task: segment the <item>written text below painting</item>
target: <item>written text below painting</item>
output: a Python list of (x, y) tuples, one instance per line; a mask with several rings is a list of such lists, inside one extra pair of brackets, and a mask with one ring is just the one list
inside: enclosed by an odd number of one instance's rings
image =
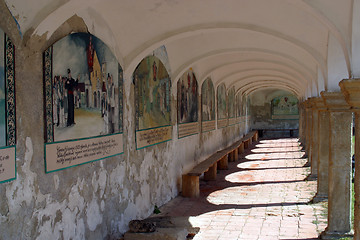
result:
[(16, 166), (15, 162), (16, 156), (16, 150), (15, 143), (16, 145), (15, 114), (15, 67), (14, 60), (15, 48), (9, 37), (0, 29), (0, 183), (12, 180), (16, 178)]
[(211, 79), (207, 78), (203, 83), (201, 89), (201, 97), (202, 117), (202, 132), (206, 132), (211, 131), (215, 129), (215, 93), (213, 84)]
[(272, 119), (297, 119), (299, 118), (298, 113), (298, 99), (294, 96), (288, 95), (290, 96), (282, 96), (274, 98), (271, 102)]
[(198, 86), (197, 81), (195, 75), (192, 70), (188, 70), (190, 71), (185, 72), (182, 76), (178, 81), (177, 86), (177, 107), (178, 129), (178, 137), (181, 138), (199, 133), (198, 112)]
[(172, 129), (171, 125), (170, 116), (171, 107), (170, 102), (170, 93), (171, 83), (169, 75), (163, 63), (155, 56), (148, 56), (140, 62), (135, 71), (133, 76), (135, 85), (136, 125), (136, 143), (137, 149), (140, 149), (171, 140), (171, 133)]
[[(123, 75), (121, 67), (110, 50), (101, 40), (90, 34), (84, 33), (74, 33), (58, 41), (44, 52), (44, 76), (46, 123), (45, 150), (46, 172), (49, 172), (117, 155), (123, 152), (123, 138), (122, 134), (123, 128)], [(72, 150), (70, 145), (83, 146), (92, 149), (90, 155), (84, 152)], [(102, 145), (98, 142), (110, 142), (114, 143)], [(65, 150), (66, 154), (60, 152)], [(93, 149), (94, 144), (97, 148)], [(120, 135), (115, 137), (112, 135)]]

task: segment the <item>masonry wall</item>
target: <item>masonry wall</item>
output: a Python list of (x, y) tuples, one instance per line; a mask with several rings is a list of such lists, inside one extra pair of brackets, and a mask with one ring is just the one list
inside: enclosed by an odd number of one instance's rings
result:
[(250, 96), (250, 103), (251, 125), (251, 129), (256, 129), (265, 130), (261, 133), (265, 137), (290, 137), (290, 130), (283, 131), (281, 130), (288, 129), (297, 129), (293, 132), (294, 136), (298, 135), (299, 122), (298, 119), (290, 120), (282, 118), (283, 119), (273, 119), (272, 114), (271, 104), (271, 100), (277, 97), (281, 96), (292, 95), (292, 93), (286, 91), (273, 89), (264, 90), (258, 91), (254, 93)]
[(231, 144), (248, 131), (246, 122), (177, 140), (176, 109), (176, 80), (172, 79), (172, 97), (171, 101), (172, 137), (171, 141), (136, 151), (135, 140), (135, 123), (134, 86), (132, 82), (132, 73), (124, 67), (124, 154), (103, 160), (93, 162), (56, 172), (45, 174), (44, 167), (44, 132), (43, 71), (42, 54), (44, 50), (56, 41), (72, 32), (88, 32), (87, 27), (82, 20), (75, 16), (67, 21), (48, 40), (46, 36), (36, 36), (26, 32), (21, 38), (14, 21), (3, 2), (0, 2), (0, 27), (12, 38), (16, 48), (16, 104), (17, 126), (16, 159), (17, 173), (16, 180), (0, 184), (0, 230), (2, 239), (101, 239), (118, 237), (127, 230), (128, 222), (133, 219), (145, 218), (152, 213), (155, 205), (160, 206), (176, 196), (181, 188), (181, 175), (197, 163), (218, 150)]

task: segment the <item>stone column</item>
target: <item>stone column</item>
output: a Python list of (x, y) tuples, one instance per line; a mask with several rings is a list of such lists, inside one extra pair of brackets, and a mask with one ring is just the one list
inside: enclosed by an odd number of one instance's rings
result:
[(318, 118), (318, 155), (317, 160), (318, 164), (317, 181), (317, 191), (316, 195), (313, 200), (313, 202), (317, 202), (324, 201), (328, 196), (328, 176), (329, 154), (329, 130), (330, 132), (329, 123), (330, 125), (329, 117), (329, 113), (327, 110), (325, 103), (323, 99), (320, 101), (315, 102), (319, 111)]
[(306, 140), (306, 133), (305, 135), (306, 129), (306, 120), (305, 107), (305, 103), (303, 102), (299, 104), (299, 136), (300, 142), (302, 146), (305, 146)]
[(306, 165), (306, 166), (310, 166), (311, 158), (310, 159), (311, 153), (311, 148), (312, 124), (312, 118), (311, 101), (309, 98), (306, 102), (306, 106), (305, 110), (306, 114), (306, 140), (305, 149), (305, 153), (308, 158), (308, 162)]
[(354, 187), (355, 193), (354, 216), (354, 239), (360, 239), (360, 160), (359, 162), (360, 156), (360, 79), (345, 79), (347, 80), (342, 80), (339, 84), (347, 102), (353, 109), (355, 117), (355, 174)]
[(318, 115), (319, 111), (317, 106), (319, 102), (323, 102), (322, 98), (318, 97), (313, 97), (315, 98), (311, 98), (312, 114), (312, 128), (311, 149), (311, 155), (309, 156), (311, 164), (311, 173), (308, 179), (315, 179), (317, 178), (318, 168), (318, 134), (319, 136), (318, 129)]
[(346, 103), (344, 95), (340, 92), (322, 92), (321, 94), (329, 111), (330, 128), (329, 135), (330, 142), (329, 155), (329, 181), (328, 204), (328, 225), (324, 232), (321, 235), (322, 239), (328, 239), (352, 236), (351, 229), (351, 184), (350, 180), (351, 168), (351, 146), (352, 124), (352, 113), (350, 110), (350, 106)]

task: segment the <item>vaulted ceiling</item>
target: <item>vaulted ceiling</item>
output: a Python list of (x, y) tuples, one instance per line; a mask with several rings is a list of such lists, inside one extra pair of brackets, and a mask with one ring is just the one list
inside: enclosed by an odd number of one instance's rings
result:
[[(248, 94), (260, 89), (277, 87), (291, 91), (301, 98), (308, 97), (328, 88), (333, 77), (351, 77), (353, 69), (352, 44), (353, 38), (354, 4), (358, 4), (358, 0), (70, 0), (34, 0), (30, 1), (16, 0), (5, 0), (10, 11), (17, 21), (22, 34), (45, 35), (49, 38), (65, 21), (75, 15), (83, 19), (89, 31), (107, 43), (114, 52), (125, 71), (132, 72), (141, 60), (159, 46), (165, 45), (168, 53), (172, 79), (177, 80), (188, 68), (193, 67), (199, 81), (203, 81), (210, 76), (216, 85), (223, 83), (228, 87), (235, 86), (236, 91)], [(333, 65), (340, 65), (339, 69), (335, 70)]]

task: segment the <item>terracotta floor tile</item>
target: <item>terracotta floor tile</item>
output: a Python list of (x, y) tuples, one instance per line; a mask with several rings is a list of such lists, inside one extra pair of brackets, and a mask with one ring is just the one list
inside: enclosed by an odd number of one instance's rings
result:
[[(239, 155), (239, 162), (229, 162), (229, 169), (218, 172), (216, 181), (200, 181), (201, 197), (196, 199), (183, 198), (179, 196), (160, 208), (162, 212), (159, 216), (192, 216), (193, 225), (200, 227), (200, 231), (193, 240), (215, 240), (258, 239), (262, 240), (275, 239), (310, 239), (317, 238), (319, 233), (326, 228), (326, 216), (321, 215), (324, 209), (323, 204), (308, 204), (316, 191), (316, 181), (304, 181), (310, 171), (308, 167), (303, 167), (308, 160), (302, 157), (304, 153), (299, 146), (298, 139), (279, 139), (277, 140), (262, 140), (258, 143), (253, 144), (250, 149), (246, 149), (244, 153)], [(314, 220), (318, 220), (316, 225)]]

